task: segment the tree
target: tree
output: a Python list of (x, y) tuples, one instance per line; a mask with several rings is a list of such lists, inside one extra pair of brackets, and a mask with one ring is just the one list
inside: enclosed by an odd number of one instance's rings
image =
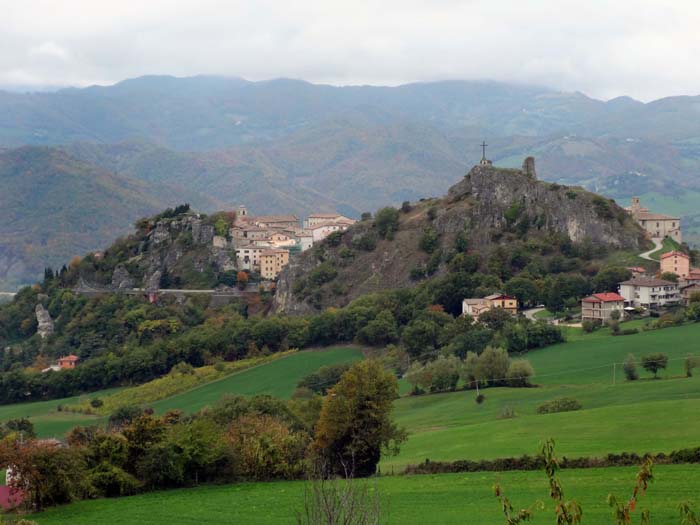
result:
[(660, 279), (672, 282), (677, 283), (679, 278), (677, 274), (673, 272), (664, 272), (660, 275)]
[(689, 304), (689, 305), (686, 309), (685, 314), (687, 319), (694, 322), (700, 322), (700, 302), (694, 302)]
[(509, 323), (514, 322), (514, 317), (510, 312), (502, 308), (492, 308), (480, 314), (478, 320), (492, 330), (500, 330)]
[(476, 369), (476, 376), (478, 380), (485, 381), (489, 384), (494, 385), (504, 383), (510, 366), (510, 359), (505, 349), (499, 348), (487, 347), (479, 357)]
[(613, 266), (602, 269), (592, 280), (593, 288), (595, 292), (608, 292), (617, 290), (619, 283), (630, 279), (632, 275), (630, 271), (623, 267), (616, 266)]
[(420, 319), (415, 319), (407, 325), (402, 334), (402, 341), (407, 351), (412, 358), (421, 358), (435, 350), (440, 330), (440, 326), (436, 323), (432, 321)]
[(431, 254), (435, 251), (439, 244), (439, 237), (436, 231), (431, 227), (427, 227), (424, 231), (419, 241), (419, 248), (429, 254)]
[(239, 271), (236, 276), (236, 281), (240, 290), (242, 290), (246, 288), (249, 278), (249, 276), (247, 272), (243, 271)]
[(654, 378), (658, 378), (658, 371), (667, 368), (668, 360), (668, 356), (662, 353), (658, 353), (642, 357), (642, 367), (647, 371), (654, 374)]
[(317, 426), (313, 448), (319, 455), (327, 460), (333, 471), (339, 474), (350, 472), (357, 476), (362, 477), (374, 474), (382, 452), (397, 453), (400, 445), (406, 438), (406, 432), (396, 426), (391, 417), (393, 402), (398, 396), (398, 384), (394, 375), (385, 371), (379, 361), (370, 359), (355, 363), (343, 376), (340, 381), (329, 393), (324, 400)]
[(637, 380), (639, 377), (637, 370), (636, 360), (633, 354), (629, 353), (623, 364), (623, 368), (625, 376), (627, 380), (632, 381)]
[(514, 277), (505, 283), (504, 290), (506, 294), (516, 297), (522, 306), (535, 303), (538, 301), (539, 293), (535, 282), (531, 279), (524, 277)]
[(357, 339), (364, 344), (373, 345), (384, 345), (398, 340), (398, 332), (396, 322), (392, 313), (388, 310), (384, 310), (379, 313), (375, 319), (371, 321), (357, 333)]
[(506, 375), (509, 387), (527, 387), (531, 386), (530, 379), (534, 374), (534, 369), (528, 361), (523, 359), (519, 359), (511, 362)]

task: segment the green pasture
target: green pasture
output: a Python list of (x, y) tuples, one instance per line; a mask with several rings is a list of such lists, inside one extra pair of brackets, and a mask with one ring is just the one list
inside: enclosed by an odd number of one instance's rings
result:
[(151, 405), (159, 414), (171, 409), (179, 409), (189, 413), (213, 404), (226, 394), (251, 396), (258, 394), (267, 394), (281, 398), (290, 398), (294, 391), (299, 380), (322, 366), (358, 360), (363, 356), (362, 349), (349, 346), (299, 352), (273, 362), (246, 370), (171, 397), (156, 402)]
[[(295, 524), (295, 513), (302, 510), (305, 484), (301, 482), (274, 482), (200, 487), (152, 493), (117, 499), (90, 500), (52, 509), (30, 517), (40, 525), (72, 525), (80, 523), (95, 525), (245, 524)], [(553, 503), (549, 500), (547, 480), (542, 472), (473, 473), (414, 476), (389, 476), (367, 481), (370, 492), (380, 495), (382, 523), (423, 525), (427, 523), (485, 525), (500, 525), (505, 522), (498, 503), (493, 494), (493, 483), (499, 483), (516, 508), (528, 507), (539, 499), (546, 507), (535, 512), (535, 519), (529, 523), (546, 525), (554, 522)], [(584, 524), (612, 524), (611, 511), (605, 500), (610, 492), (624, 498), (630, 495), (637, 469), (633, 467), (560, 471), (560, 477), (567, 498), (575, 498), (583, 506)], [(679, 524), (677, 504), (685, 499), (700, 505), (700, 470), (697, 466), (675, 465), (655, 467), (655, 480), (641, 500), (637, 512), (648, 507), (654, 525), (675, 525)]]
[[(176, 408), (188, 412), (193, 412), (205, 406), (213, 404), (225, 394), (242, 395), (268, 394), (283, 398), (290, 398), (298, 381), (306, 375), (315, 371), (321, 366), (357, 360), (363, 356), (361, 349), (349, 346), (299, 352), (272, 362), (238, 372), (220, 379), (150, 404), (159, 413)], [(81, 396), (57, 400), (0, 406), (0, 421), (27, 416), (32, 421), (39, 436), (44, 437), (60, 437), (76, 425), (102, 424), (107, 418), (67, 412), (58, 412), (57, 406), (79, 403)], [(92, 393), (87, 396), (91, 398), (104, 396), (117, 390), (112, 389)]]

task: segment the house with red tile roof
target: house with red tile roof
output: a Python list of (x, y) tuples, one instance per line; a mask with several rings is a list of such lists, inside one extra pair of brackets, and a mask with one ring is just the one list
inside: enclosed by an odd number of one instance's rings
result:
[(76, 365), (79, 360), (78, 356), (71, 354), (70, 355), (58, 358), (57, 362), (60, 369), (73, 369)]
[(625, 298), (616, 293), (598, 293), (582, 299), (582, 322), (587, 320), (602, 324), (611, 319), (614, 311), (620, 312), (620, 318), (624, 314)]

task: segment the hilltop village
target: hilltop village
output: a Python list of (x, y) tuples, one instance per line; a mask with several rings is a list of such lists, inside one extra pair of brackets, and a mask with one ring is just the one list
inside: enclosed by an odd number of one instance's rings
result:
[(229, 248), (235, 250), (239, 270), (246, 270), (258, 273), (263, 279), (274, 280), (289, 261), (290, 253), (303, 252), (321, 241), (334, 232), (345, 230), (357, 221), (335, 213), (313, 213), (304, 220), (303, 227), (296, 215), (269, 215), (253, 216), (249, 214), (246, 206), (242, 205), (237, 208), (235, 221), (229, 232), (229, 238), (214, 235), (213, 245), (218, 248)]

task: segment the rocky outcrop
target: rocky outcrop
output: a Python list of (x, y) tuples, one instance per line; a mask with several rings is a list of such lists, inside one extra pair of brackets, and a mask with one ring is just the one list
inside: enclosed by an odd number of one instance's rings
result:
[[(609, 249), (623, 249), (638, 250), (643, 240), (643, 232), (625, 211), (612, 201), (578, 188), (545, 183), (537, 180), (534, 158), (528, 157), (523, 163), (523, 169), (505, 169), (486, 164), (477, 165), (441, 199), (428, 199), (415, 204), (409, 211), (400, 213), (400, 226), (391, 239), (378, 239), (375, 248), (369, 251), (358, 248), (359, 240), (366, 236), (378, 237), (370, 221), (360, 222), (345, 232), (335, 246), (323, 243), (293, 259), (280, 275), (273, 306), (274, 311), (300, 315), (318, 311), (331, 306), (343, 306), (361, 295), (386, 289), (406, 287), (416, 285), (410, 274), (428, 265), (431, 255), (418, 247), (426, 229), (435, 232), (443, 254), (453, 253), (457, 236), (466, 233), (471, 254), (477, 254), (484, 264), (497, 247), (507, 248), (510, 242), (528, 240), (549, 243), (554, 233), (575, 243), (596, 245)], [(313, 271), (322, 264), (330, 265), (338, 275), (325, 284), (306, 286)], [(439, 276), (447, 271), (447, 265), (439, 263), (430, 274)]]
[(112, 281), (112, 288), (122, 290), (132, 288), (134, 287), (135, 283), (134, 279), (130, 275), (127, 269), (123, 265), (119, 265), (113, 270)]
[(476, 166), (457, 184), (448, 190), (448, 202), (454, 203), (468, 198), (473, 205), (469, 214), (472, 224), (480, 226), (472, 232), (482, 243), (488, 241), (490, 230), (503, 228), (509, 219), (520, 220), (525, 218), (538, 229), (566, 234), (574, 242), (590, 241), (607, 247), (639, 249), (641, 236), (629, 214), (612, 201), (581, 189), (540, 182), (534, 178), (534, 160), (527, 158), (524, 164), (524, 170), (506, 169), (480, 165)]
[(35, 308), (35, 312), (37, 321), (37, 333), (43, 340), (50, 336), (54, 333), (54, 323), (48, 311), (44, 307), (40, 302)]

